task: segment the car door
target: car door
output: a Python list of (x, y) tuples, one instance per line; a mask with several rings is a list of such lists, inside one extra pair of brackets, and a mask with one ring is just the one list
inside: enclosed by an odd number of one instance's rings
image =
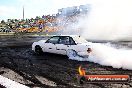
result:
[(58, 51), (55, 51), (59, 54), (67, 55), (66, 54), (67, 50), (72, 48), (70, 47), (74, 45), (75, 45), (75, 41), (73, 45), (73, 42), (72, 44), (71, 37), (67, 36), (62, 36), (62, 38), (61, 36), (57, 45), (56, 43), (56, 50)]
[(51, 53), (56, 53), (56, 44), (58, 43), (59, 37), (57, 36), (53, 36), (55, 37), (52, 37), (46, 41), (44, 47), (44, 51)]

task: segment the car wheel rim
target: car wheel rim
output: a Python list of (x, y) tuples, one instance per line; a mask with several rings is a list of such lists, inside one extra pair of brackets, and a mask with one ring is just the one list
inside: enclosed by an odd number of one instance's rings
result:
[(77, 55), (76, 52), (77, 51), (72, 50), (68, 50), (67, 52), (67, 56), (70, 57), (75, 57)]

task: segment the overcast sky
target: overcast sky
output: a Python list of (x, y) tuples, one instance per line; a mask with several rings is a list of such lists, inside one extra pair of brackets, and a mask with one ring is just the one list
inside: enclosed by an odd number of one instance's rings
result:
[(47, 15), (48, 14), (52, 14), (57, 13), (58, 9), (64, 8), (66, 7), (77, 6), (87, 4), (87, 0), (0, 0), (0, 20), (4, 19), (5, 20), (9, 18), (14, 18), (21, 19), (22, 17), (22, 15), (23, 5), (25, 9), (25, 18), (30, 18), (38, 16), (41, 16), (45, 14)]
[[(113, 3), (115, 5), (113, 9), (112, 10), (116, 7), (116, 8), (120, 7), (120, 6), (125, 8), (126, 7), (131, 6), (128, 8), (131, 8), (132, 0), (0, 0), (0, 20), (4, 19), (13, 18), (22, 19), (23, 16), (22, 15), (23, 5), (25, 9), (25, 18), (33, 18), (37, 16), (40, 16), (49, 14), (53, 14), (58, 12), (58, 9), (74, 6), (76, 6), (88, 4), (92, 5), (92, 8), (99, 7), (99, 8), (103, 6), (109, 5), (109, 8), (113, 7)], [(128, 5), (129, 4), (131, 5)]]

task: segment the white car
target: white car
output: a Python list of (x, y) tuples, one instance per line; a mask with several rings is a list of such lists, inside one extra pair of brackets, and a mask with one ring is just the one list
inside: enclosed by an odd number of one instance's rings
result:
[(90, 45), (91, 43), (87, 41), (83, 38), (79, 36), (75, 35), (63, 35), (59, 36), (53, 36), (47, 40), (41, 40), (37, 42), (34, 42), (32, 45), (32, 49), (35, 53), (39, 54), (43, 54), (41, 53), (46, 52), (58, 54), (67, 55), (68, 57), (72, 56), (76, 56), (77, 55), (83, 57), (88, 57), (90, 52), (92, 51), (90, 47)]

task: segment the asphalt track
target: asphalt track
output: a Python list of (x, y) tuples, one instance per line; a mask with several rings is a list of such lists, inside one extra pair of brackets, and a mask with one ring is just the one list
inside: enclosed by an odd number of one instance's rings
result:
[[(32, 88), (38, 87), (41, 88), (55, 87), (56, 88), (130, 88), (132, 87), (132, 83), (131, 80), (127, 83), (120, 83), (116, 84), (112, 83), (88, 83), (81, 85), (78, 82), (77, 76), (78, 74), (78, 67), (81, 65), (87, 68), (88, 74), (126, 74), (131, 76), (132, 75), (132, 71), (131, 70), (117, 69), (113, 68), (110, 66), (102, 66), (98, 64), (91, 62), (87, 62), (71, 60), (68, 59), (67, 56), (52, 54), (48, 53), (44, 53), (44, 54), (39, 56), (32, 52), (31, 48), (31, 44), (35, 41), (37, 41), (41, 39), (47, 39), (44, 37), (39, 37), (41, 36), (37, 37), (30, 37), (8, 38), (3, 38), (0, 40), (1, 44), (0, 53), (0, 67), (2, 67), (7, 68), (12, 70), (16, 73), (23, 77), (24, 81), (31, 81), (28, 83), (29, 82), (23, 83), (23, 84), (28, 86)], [(40, 80), (38, 80), (37, 76), (48, 79), (48, 80), (52, 81), (57, 85), (55, 86), (51, 86), (47, 85)]]

